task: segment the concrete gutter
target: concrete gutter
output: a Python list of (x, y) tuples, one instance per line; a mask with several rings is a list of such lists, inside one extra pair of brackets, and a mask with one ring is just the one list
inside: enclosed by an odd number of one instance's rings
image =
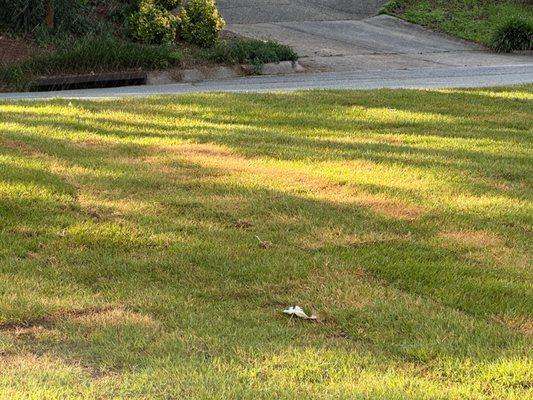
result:
[(183, 83), (160, 85), (142, 86), (35, 93), (10, 93), (0, 94), (0, 100), (32, 100), (61, 98), (70, 99), (105, 99), (127, 97), (141, 97), (159, 95), (172, 95), (186, 93), (221, 92), (287, 92), (299, 90), (326, 89), (359, 89), (402, 88), (425, 89), (482, 87), (522, 84), (533, 84), (533, 62), (524, 64), (472, 67), (419, 68), (415, 69), (312, 73), (272, 76), (253, 76), (222, 80), (211, 80), (195, 83)]

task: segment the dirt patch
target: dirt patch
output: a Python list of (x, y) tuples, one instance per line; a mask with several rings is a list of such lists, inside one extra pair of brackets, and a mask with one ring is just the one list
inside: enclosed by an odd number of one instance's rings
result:
[(107, 306), (105, 307), (94, 307), (83, 309), (73, 310), (61, 312), (56, 314), (17, 322), (8, 322), (0, 323), (0, 331), (8, 331), (14, 332), (27, 330), (33, 328), (42, 327), (44, 328), (51, 327), (62, 320), (76, 318), (108, 312), (108, 311), (121, 308), (117, 306)]
[(450, 231), (446, 232), (442, 232), (439, 236), (442, 238), (463, 244), (469, 246), (480, 247), (495, 246), (501, 244), (501, 239), (492, 233), (485, 231)]
[(33, 42), (29, 40), (25, 39), (21, 39), (9, 38), (4, 36), (0, 36), (0, 64), (12, 64), (23, 60), (28, 58), (41, 52)]

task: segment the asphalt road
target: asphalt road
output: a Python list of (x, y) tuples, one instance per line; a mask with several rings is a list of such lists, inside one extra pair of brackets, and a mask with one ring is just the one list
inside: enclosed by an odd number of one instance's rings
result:
[(162, 95), (201, 92), (267, 92), (321, 89), (366, 89), (389, 88), (418, 88), (423, 89), (481, 87), (533, 83), (533, 62), (525, 62), (520, 65), (505, 65), (486, 67), (459, 67), (425, 68), (402, 70), (387, 70), (315, 73), (306, 73), (278, 76), (257, 76), (226, 80), (206, 81), (194, 84), (176, 84), (145, 86), (136, 86), (113, 88), (31, 93), (8, 93), (0, 94), (0, 100), (23, 100), (60, 98), (83, 99), (94, 99)]

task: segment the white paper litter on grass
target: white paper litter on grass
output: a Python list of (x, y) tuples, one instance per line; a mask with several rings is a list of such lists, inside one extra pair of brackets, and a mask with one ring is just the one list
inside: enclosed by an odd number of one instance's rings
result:
[(287, 314), (291, 316), (296, 316), (303, 319), (316, 320), (317, 320), (317, 316), (315, 315), (308, 316), (300, 306), (292, 306), (287, 309), (283, 310), (283, 313)]

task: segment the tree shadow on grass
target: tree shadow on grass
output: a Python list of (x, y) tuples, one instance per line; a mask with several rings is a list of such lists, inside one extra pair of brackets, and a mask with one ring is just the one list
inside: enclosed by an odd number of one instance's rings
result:
[[(78, 194), (91, 194), (91, 208), (79, 203), (65, 217), (61, 207), (51, 214), (46, 204), (15, 201), (3, 203), (8, 215), (7, 223), (57, 230), (59, 215), (64, 217), (62, 229), (53, 236), (39, 236), (38, 258), (27, 261), (3, 256), (1, 270), (21, 280), (39, 277), (41, 284), (32, 288), (31, 299), (71, 296), (72, 307), (76, 305), (76, 296), (82, 294), (99, 303), (120, 304), (127, 311), (95, 316), (91, 319), (65, 318), (51, 329), (18, 337), (17, 345), (39, 354), (53, 353), (65, 360), (118, 371), (152, 371), (158, 368), (200, 370), (242, 370), (241, 382), (259, 382), (250, 377), (258, 367), (263, 373), (263, 382), (275, 382), (277, 370), (289, 375), (304, 370), (298, 378), (307, 385), (336, 384), (350, 388), (359, 376), (348, 371), (368, 370), (378, 376), (385, 373), (440, 385), (457, 385), (463, 372), (479, 384), (492, 372), (491, 389), (503, 394), (508, 384), (521, 384), (524, 375), (513, 368), (508, 374), (501, 365), (527, 359), (528, 338), (489, 319), (495, 316), (528, 317), (531, 313), (531, 294), (521, 272), (480, 269), (480, 265), (464, 260), (468, 249), (444, 247), (430, 239), (442, 228), (444, 212), (427, 221), (423, 218), (408, 221), (382, 215), (369, 206), (322, 200), (292, 191), (271, 188), (265, 180), (251, 185), (235, 180), (237, 173), (211, 166), (148, 143), (98, 144), (81, 149), (67, 138), (38, 134), (34, 128), (46, 129), (53, 121), (40, 121), (38, 113), (18, 120), (29, 129), (3, 131), (4, 135), (29, 143), (63, 165)], [(250, 156), (303, 160), (306, 153), (310, 159), (343, 160), (326, 152), (336, 150), (336, 144), (295, 137), (255, 143), (244, 131), (233, 132), (240, 138), (228, 141), (228, 130), (210, 128), (188, 139), (225, 145)], [(388, 154), (415, 150), (338, 144), (347, 159), (362, 157), (392, 165), (403, 162)], [(315, 306), (325, 316), (323, 324), (313, 325), (286, 320), (280, 312), (283, 306), (296, 303)], [(32, 172), (14, 164), (2, 165), (2, 175), (23, 184), (32, 184)], [(90, 133), (112, 139), (139, 138), (122, 130), (132, 127), (120, 125), (110, 130), (100, 129)], [(375, 184), (359, 188), (366, 193), (393, 196), (392, 188)], [(472, 154), (435, 151), (440, 159), (455, 158), (477, 163)], [(51, 187), (62, 177), (45, 172), (34, 179)], [(484, 227), (484, 215), (460, 214), (456, 217)], [(77, 122), (52, 123), (53, 128), (75, 133), (79, 126)], [(30, 242), (23, 231), (6, 232), (24, 245)], [(19, 297), (4, 283), (1, 290), (14, 305)], [(403, 395), (409, 390), (390, 385), (390, 394)], [(71, 295), (53, 287), (60, 282), (72, 289)], [(168, 157), (163, 160), (141, 161), (162, 152)], [(406, 191), (398, 197), (410, 197), (423, 204), (424, 199)], [(168, 135), (146, 134), (148, 139), (164, 139)], [(264, 249), (255, 236), (273, 244)], [(102, 237), (111, 240), (112, 247), (102, 242)], [(63, 333), (59, 341), (52, 330)], [(314, 237), (313, 247), (304, 245)], [(506, 164), (525, 161), (508, 159)], [(298, 357), (308, 364), (305, 370)], [(420, 168), (434, 165), (429, 161)], [(508, 379), (514, 370), (514, 381)]]
[[(136, 140), (162, 140), (171, 143), (176, 140), (200, 143), (212, 143), (229, 147), (248, 157), (268, 157), (290, 161), (312, 160), (316, 162), (324, 162), (338, 160), (364, 160), (393, 166), (402, 164), (411, 168), (431, 169), (448, 173), (452, 172), (460, 176), (475, 176), (479, 179), (503, 179), (507, 181), (519, 183), (527, 180), (530, 174), (529, 159), (526, 155), (508, 155), (480, 150), (475, 151), (426, 148), (410, 144), (378, 142), (364, 142), (348, 143), (334, 139), (310, 138), (303, 135), (288, 134), (284, 131), (252, 125), (234, 127), (222, 125), (205, 127), (185, 124), (173, 129), (159, 124), (151, 124), (150, 130), (139, 130), (139, 126), (134, 123), (117, 121), (112, 122), (112, 127), (94, 125), (91, 118), (86, 119), (81, 122), (57, 122), (53, 114), (46, 116), (39, 114), (25, 113), (23, 125), (27, 128), (40, 129), (49, 127), (51, 123), (54, 128), (87, 135), (98, 135), (107, 139)], [(462, 187), (463, 191), (473, 187), (477, 193), (502, 193), (483, 182), (478, 183), (470, 182), (469, 187)], [(372, 132), (383, 130), (388, 134), (398, 133), (376, 123)], [(505, 194), (513, 197), (515, 191), (511, 189)], [(520, 190), (515, 196), (523, 196)], [(472, 126), (470, 129), (484, 129)], [(12, 117), (20, 117), (13, 113)], [(73, 156), (78, 157), (78, 151)], [(289, 127), (294, 130), (294, 126)]]

